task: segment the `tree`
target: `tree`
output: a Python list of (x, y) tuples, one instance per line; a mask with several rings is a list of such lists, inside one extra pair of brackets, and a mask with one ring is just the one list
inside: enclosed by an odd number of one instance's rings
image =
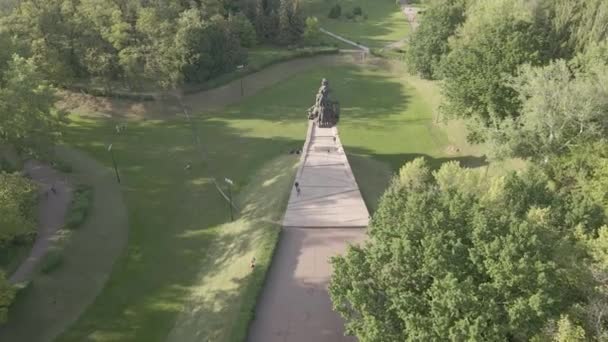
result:
[(290, 44), (292, 41), (290, 26), (290, 18), (292, 14), (291, 11), (291, 5), (290, 0), (280, 0), (279, 11), (278, 13), (279, 17), (279, 35), (278, 40), (280, 44), (286, 45)]
[(523, 0), (493, 0), (475, 2), (471, 8), (466, 21), (456, 32), (454, 39), (450, 40), (449, 47), (450, 51), (442, 61), (441, 72), (445, 80), (443, 90), (445, 97), (445, 102), (442, 107), (443, 111), (453, 117), (473, 118), (485, 125), (510, 117), (516, 116), (521, 105), (515, 90), (508, 85), (506, 81), (509, 75), (514, 75), (520, 65), (526, 63), (537, 65), (544, 62), (542, 54), (547, 38), (541, 34), (535, 24), (532, 5)]
[(58, 134), (62, 117), (54, 108), (55, 97), (53, 88), (44, 80), (44, 76), (39, 72), (32, 59), (27, 59), (14, 55), (9, 63), (0, 83), (0, 142), (16, 148), (19, 152), (32, 153), (42, 153), (52, 146)]
[(16, 291), (8, 282), (5, 276), (4, 272), (0, 271), (0, 324), (6, 322), (8, 315), (8, 310), (16, 295)]
[(608, 37), (608, 2), (601, 0), (588, 0), (584, 1), (566, 2), (566, 6), (565, 10), (573, 15), (572, 25), (570, 25), (572, 32), (572, 41), (578, 52), (584, 52), (588, 46), (605, 41)]
[(248, 48), (252, 47), (256, 44), (257, 40), (256, 33), (255, 29), (247, 17), (241, 13), (237, 13), (229, 16), (228, 21), (230, 28), (229, 30), (239, 39), (241, 45)]
[(600, 139), (608, 134), (608, 89), (604, 86), (608, 80), (608, 65), (598, 65), (584, 73), (573, 73), (565, 60), (558, 60), (544, 67), (535, 68), (528, 65), (521, 68), (518, 76), (512, 80), (511, 85), (519, 95), (519, 99), (522, 104), (519, 116), (506, 119), (495, 127), (488, 127), (488, 136), (493, 145), (501, 148), (503, 154), (542, 161), (557, 155), (565, 153), (576, 146)]
[(341, 16), (342, 12), (342, 8), (341, 8), (340, 4), (335, 4), (330, 10), (329, 14), (328, 12), (328, 17), (332, 19), (337, 19)]
[(34, 210), (36, 202), (36, 186), (25, 178), (17, 174), (11, 174), (2, 172), (0, 175), (0, 250), (13, 244), (30, 241), (35, 237), (36, 231), (32, 217), (35, 217)]
[(306, 20), (306, 26), (303, 35), (303, 40), (305, 44), (310, 45), (316, 45), (320, 43), (321, 38), (321, 34), (319, 22), (316, 17), (308, 17)]
[(408, 67), (411, 72), (419, 74), (424, 78), (430, 79), (435, 78), (440, 78), (439, 67), (440, 59), (449, 52), (448, 39), (465, 20), (465, 0), (439, 0), (431, 2), (430, 6), (425, 10), (424, 15), (420, 16), (420, 25), (414, 32), (411, 37), (409, 47), (406, 55)]
[(501, 340), (527, 340), (539, 333), (549, 319), (555, 319), (577, 301), (585, 274), (569, 256), (580, 254), (579, 248), (573, 241), (573, 227), (563, 223), (564, 210), (557, 194), (548, 187), (547, 179), (540, 172), (532, 170), (521, 175), (515, 174), (483, 181), (478, 173), (460, 168), (454, 163), (445, 164), (433, 174), (422, 160), (417, 160), (404, 167), (383, 196), (369, 228), (369, 240), (362, 246), (350, 247), (345, 256), (333, 258), (334, 271), (329, 288), (334, 307), (346, 320), (347, 333), (356, 335), (360, 341), (460, 340), (496, 341)]

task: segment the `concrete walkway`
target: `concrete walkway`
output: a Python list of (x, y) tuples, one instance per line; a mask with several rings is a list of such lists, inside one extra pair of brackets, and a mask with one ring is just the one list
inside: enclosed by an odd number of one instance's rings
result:
[(345, 227), (367, 227), (369, 215), (339, 138), (337, 128), (320, 128), (313, 124), (309, 125), (308, 139), (303, 149), (301, 164), (296, 179), (299, 184), (301, 191), (292, 191), (282, 226), (287, 227), (340, 228)]
[(293, 188), (284, 219), (284, 228), (266, 280), (264, 289), (256, 307), (255, 318), (250, 327), (248, 342), (326, 342), (357, 341), (352, 337), (344, 337), (344, 323), (340, 316), (333, 311), (327, 288), (332, 271), (329, 261), (331, 257), (344, 252), (349, 244), (359, 243), (364, 240), (369, 215), (351, 170), (336, 130), (310, 125), (296, 180), (300, 183), (300, 194)]

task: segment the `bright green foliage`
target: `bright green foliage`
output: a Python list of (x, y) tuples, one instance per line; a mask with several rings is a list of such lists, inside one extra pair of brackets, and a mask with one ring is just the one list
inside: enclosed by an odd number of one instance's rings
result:
[(443, 60), (441, 72), (445, 79), (444, 90), (446, 101), (444, 109), (448, 114), (457, 117), (474, 117), (487, 124), (494, 120), (516, 115), (519, 108), (519, 102), (516, 91), (506, 84), (507, 76), (515, 73), (519, 65), (526, 63), (536, 64), (543, 61), (542, 52), (545, 38), (535, 24), (531, 6), (522, 0), (515, 1), (507, 0), (478, 1), (472, 6), (464, 24), (457, 32), (455, 37), (449, 44), (450, 52)]
[(362, 341), (453, 340), (499, 341), (510, 340), (526, 340), (540, 332), (548, 319), (556, 318), (575, 301), (578, 277), (569, 277), (573, 266), (568, 258), (560, 258), (559, 254), (571, 255), (577, 248), (570, 240), (572, 228), (564, 223), (564, 213), (556, 194), (548, 188), (546, 178), (535, 172), (483, 181), (478, 176), (449, 162), (433, 175), (421, 160), (405, 166), (384, 195), (369, 229), (370, 240), (362, 246), (351, 247), (345, 256), (333, 258), (334, 272), (330, 286), (330, 293), (335, 307), (347, 321), (347, 330)]
[(553, 339), (556, 342), (582, 342), (586, 341), (585, 332), (583, 328), (571, 322), (568, 316), (562, 316), (558, 322), (558, 330), (556, 334)]
[(0, 76), (0, 142), (12, 146), (22, 152), (40, 152), (49, 147), (55, 139), (56, 133), (59, 127), (60, 115), (54, 111), (53, 107), (55, 100), (53, 88), (45, 81), (34, 64), (32, 59), (27, 60), (15, 55), (9, 63), (4, 74)]
[(341, 15), (342, 13), (342, 9), (340, 5), (341, 4), (335, 4), (330, 10), (328, 14), (328, 18), (334, 19), (338, 19)]
[(13, 301), (15, 297), (16, 291), (8, 282), (5, 276), (4, 272), (0, 271), (0, 324), (4, 323), (7, 319), (8, 309), (10, 305)]
[(579, 315), (583, 318), (588, 335), (593, 336), (599, 341), (604, 341), (608, 339), (608, 318), (605, 313), (608, 307), (608, 226), (603, 226), (596, 233), (586, 234), (579, 229), (577, 233), (578, 238), (586, 248), (588, 255), (587, 266), (590, 270), (594, 280), (594, 284), (588, 291), (588, 298)]
[(305, 29), (303, 33), (303, 40), (305, 44), (310, 45), (316, 45), (320, 43), (321, 37), (320, 25), (318, 19), (315, 17), (307, 17), (305, 24)]
[(439, 63), (442, 56), (447, 54), (449, 50), (448, 42), (448, 38), (453, 35), (457, 27), (463, 23), (465, 19), (465, 0), (437, 0), (432, 2), (429, 6), (419, 18), (420, 25), (412, 35), (410, 39), (410, 44), (407, 51), (407, 61), (410, 71), (419, 74), (424, 78), (440, 78), (439, 71)]
[(17, 174), (0, 173), (0, 249), (7, 248), (10, 244), (28, 241), (32, 239), (35, 235), (34, 214), (33, 210), (35, 205), (36, 195), (36, 188), (30, 181)]
[[(210, 0), (191, 2), (176, 2), (133, 0), (118, 2), (99, 0), (53, 0), (40, 3), (33, 0), (23, 0), (14, 11), (0, 22), (0, 32), (4, 31), (18, 43), (12, 48), (33, 59), (45, 74), (54, 82), (65, 85), (84, 79), (99, 80), (107, 89), (118, 81), (135, 88), (153, 82), (164, 88), (171, 88), (185, 80), (206, 79), (233, 67), (244, 59), (241, 44), (250, 46), (256, 41), (252, 37), (251, 25), (243, 15), (231, 15), (235, 3)], [(208, 59), (223, 59), (225, 66), (218, 67), (217, 63), (209, 63)], [(195, 77), (190, 77), (187, 71), (197, 70)], [(201, 50), (201, 42), (208, 42), (202, 46), (213, 50)]]
[(569, 215), (596, 225), (602, 222), (608, 215), (608, 143), (603, 140), (594, 143), (586, 144), (573, 148), (569, 153), (553, 158), (545, 165), (545, 169), (561, 193), (565, 194), (571, 204)]
[(530, 66), (523, 67), (511, 86), (517, 91), (522, 105), (519, 117), (507, 118), (496, 126), (488, 127), (489, 140), (502, 150), (498, 154), (542, 160), (567, 152), (577, 146), (600, 139), (608, 134), (608, 90), (605, 86), (608, 82), (608, 65), (600, 65), (593, 67), (585, 73), (573, 74), (565, 61), (559, 60), (544, 67), (535, 68)]

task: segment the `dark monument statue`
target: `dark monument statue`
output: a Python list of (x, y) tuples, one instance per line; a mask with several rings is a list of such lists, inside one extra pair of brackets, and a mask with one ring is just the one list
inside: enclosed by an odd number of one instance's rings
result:
[(316, 96), (316, 101), (314, 105), (307, 110), (309, 120), (316, 120), (319, 127), (333, 127), (338, 123), (340, 111), (339, 102), (335, 101), (330, 98), (330, 90), (328, 81), (324, 78)]

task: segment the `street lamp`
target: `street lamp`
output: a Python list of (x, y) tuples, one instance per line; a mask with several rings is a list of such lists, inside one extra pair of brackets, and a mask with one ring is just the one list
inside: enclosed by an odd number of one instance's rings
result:
[[(242, 76), (240, 79), (240, 83), (241, 97), (245, 96), (244, 95), (244, 87), (243, 82), (244, 80)], [(244, 69), (245, 65), (238, 65), (237, 68), (238, 71), (242, 71)]]
[(108, 148), (108, 152), (110, 152), (113, 165), (118, 183), (121, 183), (119, 174), (116, 161), (114, 157), (113, 151), (112, 148), (112, 144), (110, 144)]
[(232, 202), (231, 187), (233, 186), (233, 182), (231, 179), (227, 178), (224, 179), (224, 180), (228, 185), (228, 193), (229, 201), (230, 217), (232, 222), (234, 220), (233, 213)]

